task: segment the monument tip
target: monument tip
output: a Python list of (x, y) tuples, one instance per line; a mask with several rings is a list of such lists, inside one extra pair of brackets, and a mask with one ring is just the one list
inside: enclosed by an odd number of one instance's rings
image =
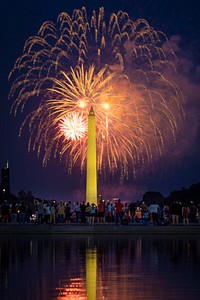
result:
[(89, 113), (89, 115), (95, 115), (94, 112), (93, 106), (91, 106)]

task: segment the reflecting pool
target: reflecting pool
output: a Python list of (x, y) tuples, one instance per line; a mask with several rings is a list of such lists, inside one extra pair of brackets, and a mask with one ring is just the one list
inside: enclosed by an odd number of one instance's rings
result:
[(34, 236), (22, 235), (14, 236), (10, 235), (6, 236), (2, 235), (0, 239), (0, 299), (5, 300), (48, 300), (54, 299), (59, 300), (71, 299), (88, 300), (99, 300), (103, 299), (116, 300), (127, 300), (132, 299), (143, 300), (160, 299), (193, 300), (200, 299), (200, 236), (159, 236), (145, 236), (77, 235), (42, 235)]

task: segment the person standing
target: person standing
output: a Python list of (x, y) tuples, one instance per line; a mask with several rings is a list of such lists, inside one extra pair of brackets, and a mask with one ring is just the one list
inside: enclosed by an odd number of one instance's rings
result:
[(75, 211), (76, 219), (76, 223), (78, 223), (81, 215), (81, 210), (79, 202), (76, 202), (76, 205), (74, 211)]
[(81, 223), (86, 223), (86, 206), (84, 200), (80, 206), (81, 212)]
[(148, 219), (149, 221), (149, 217), (148, 208), (145, 202), (143, 201), (141, 205), (140, 204), (140, 208), (142, 213), (142, 222), (147, 222)]
[(19, 206), (19, 224), (23, 224), (24, 226), (25, 222), (26, 210), (26, 207), (23, 201), (22, 200)]
[(65, 206), (65, 220), (68, 225), (71, 221), (71, 207), (69, 202), (67, 202)]
[(103, 200), (100, 200), (100, 203), (98, 205), (98, 223), (105, 223), (105, 204)]
[(44, 206), (44, 222), (47, 224), (49, 224), (50, 220), (50, 216), (51, 210), (50, 212), (51, 206), (49, 203), (45, 203)]
[(38, 223), (40, 226), (43, 222), (44, 214), (44, 210), (42, 200), (39, 200), (38, 203), (37, 207), (38, 209)]
[(189, 221), (191, 223), (196, 223), (197, 215), (197, 210), (196, 206), (195, 206), (193, 201), (190, 202), (190, 206)]
[(86, 221), (89, 226), (90, 224), (90, 211), (91, 209), (90, 204), (88, 201), (86, 207), (86, 213), (85, 211), (86, 217)]
[(92, 202), (90, 209), (90, 225), (92, 225), (93, 227), (95, 219), (97, 210), (96, 207), (97, 206), (93, 203)]
[(55, 225), (56, 223), (56, 207), (54, 203), (52, 203), (50, 210), (50, 223), (51, 225)]
[(171, 208), (172, 220), (172, 224), (174, 225), (179, 223), (179, 218), (180, 210), (179, 206), (178, 201), (174, 201), (172, 204)]
[(178, 219), (179, 223), (183, 223), (182, 210), (182, 203), (180, 202), (179, 201), (178, 206), (179, 218)]
[(167, 223), (169, 218), (169, 214), (170, 210), (169, 205), (166, 203), (164, 203), (162, 214), (163, 215), (163, 219), (165, 223), (166, 225)]
[(108, 200), (106, 208), (107, 213), (106, 218), (107, 216), (107, 221), (108, 223), (112, 222), (112, 207), (110, 202)]
[(149, 207), (149, 211), (151, 215), (154, 227), (155, 226), (161, 225), (159, 223), (158, 217), (159, 217), (160, 206), (159, 208), (159, 205), (155, 202), (157, 201), (153, 201), (153, 202)]
[(135, 218), (136, 204), (133, 200), (129, 205), (129, 209), (131, 218), (131, 222), (134, 223)]
[(62, 201), (60, 204), (59, 202), (58, 209), (58, 222), (59, 222), (63, 223), (65, 220), (65, 207)]
[(120, 222), (120, 224), (122, 223), (123, 211), (123, 203), (122, 205), (120, 198), (117, 203), (115, 205), (116, 212), (115, 223), (117, 226)]
[(188, 205), (185, 203), (184, 203), (182, 208), (182, 212), (183, 224), (187, 224), (188, 226), (189, 222), (189, 214), (190, 210)]

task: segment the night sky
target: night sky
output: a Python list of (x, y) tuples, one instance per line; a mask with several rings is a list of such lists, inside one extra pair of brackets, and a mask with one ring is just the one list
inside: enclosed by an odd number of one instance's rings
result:
[(27, 149), (27, 135), (18, 138), (19, 127), (25, 116), (19, 114), (15, 117), (10, 114), (11, 103), (8, 99), (8, 95), (11, 84), (8, 80), (8, 76), (17, 58), (21, 55), (24, 44), (28, 37), (36, 34), (43, 22), (50, 20), (54, 22), (60, 12), (65, 11), (71, 14), (74, 9), (85, 6), (89, 15), (93, 9), (98, 11), (99, 7), (104, 6), (106, 15), (121, 10), (127, 11), (132, 20), (140, 18), (145, 18), (154, 29), (163, 31), (167, 36), (180, 60), (181, 68), (179, 75), (179, 84), (183, 92), (185, 101), (184, 105), (185, 115), (177, 141), (173, 148), (151, 166), (142, 166), (140, 175), (134, 181), (131, 186), (109, 187), (110, 194), (106, 192), (108, 188), (104, 187), (98, 192), (105, 197), (119, 196), (128, 200), (139, 199), (145, 191), (158, 191), (167, 196), (171, 191), (189, 187), (193, 184), (200, 182), (199, 172), (200, 168), (200, 84), (200, 0), (160, 0), (100, 1), (32, 0), (27, 1), (21, 0), (17, 1), (12, 0), (1, 4), (0, 33), (1, 38), (0, 59), (1, 72), (0, 77), (1, 86), (0, 91), (1, 106), (0, 115), (0, 130), (1, 134), (0, 157), (0, 166), (3, 167), (8, 160), (10, 169), (10, 184), (12, 193), (17, 194), (21, 189), (25, 191), (32, 191), (34, 196), (47, 199), (68, 200), (78, 197), (82, 179), (78, 180), (66, 174), (64, 166), (60, 165), (58, 161), (51, 161), (47, 167), (43, 168), (35, 153), (29, 153)]

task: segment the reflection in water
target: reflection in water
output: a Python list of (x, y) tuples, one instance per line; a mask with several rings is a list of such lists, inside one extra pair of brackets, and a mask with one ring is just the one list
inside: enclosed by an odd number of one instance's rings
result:
[(96, 300), (96, 290), (97, 264), (97, 255), (96, 248), (92, 249), (87, 249), (86, 252), (86, 281), (87, 299), (90, 300)]
[(110, 299), (114, 300), (145, 299), (176, 299), (180, 300), (189, 299), (199, 299), (200, 289), (199, 285), (200, 279), (200, 236), (194, 236), (141, 236), (106, 236), (78, 235), (73, 236), (65, 235), (55, 236), (0, 236), (0, 298), (4, 300), (16, 299), (43, 300), (49, 299), (62, 300), (68, 299), (91, 300)]
[(97, 261), (96, 248), (92, 249), (86, 249), (86, 286), (85, 288), (84, 282), (84, 278), (71, 278), (69, 284), (61, 282), (60, 281), (60, 286), (57, 290), (59, 291), (59, 295), (57, 299), (60, 300), (71, 299), (75, 300), (76, 299), (83, 300), (87, 299), (88, 300), (96, 300), (96, 285), (97, 265)]
[(57, 298), (59, 300), (71, 299), (76, 300), (83, 300), (87, 299), (86, 294), (84, 283), (82, 278), (74, 278), (70, 279), (70, 284), (61, 284), (63, 285), (58, 288), (55, 289), (59, 291), (59, 294)]

